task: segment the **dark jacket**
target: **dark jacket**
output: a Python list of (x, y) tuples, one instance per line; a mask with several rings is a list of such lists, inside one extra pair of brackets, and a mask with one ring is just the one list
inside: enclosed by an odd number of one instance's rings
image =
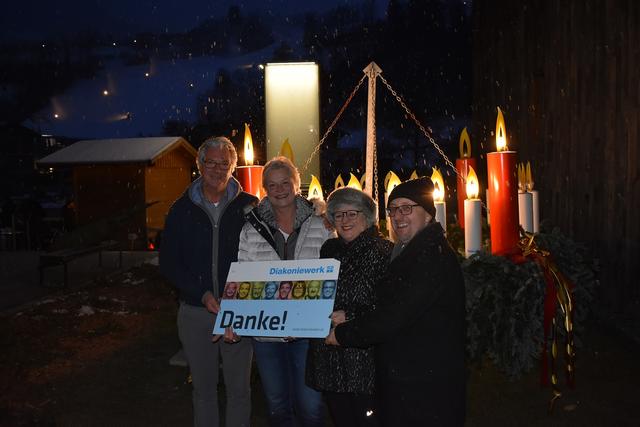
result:
[[(202, 306), (202, 296), (210, 290), (216, 298), (222, 294), (231, 262), (237, 261), (239, 235), (244, 223), (244, 214), (257, 203), (257, 198), (243, 191), (235, 179), (231, 178), (227, 188), (227, 195), (229, 201), (220, 216), (217, 228), (206, 211), (201, 205), (201, 180), (196, 180), (172, 206), (166, 220), (160, 252), (160, 270), (179, 291), (181, 300), (191, 305)], [(214, 289), (214, 277), (217, 278), (218, 288)], [(217, 257), (214, 262), (215, 252)]]
[[(320, 258), (335, 258), (341, 262), (336, 296), (333, 310), (344, 310), (347, 319), (356, 319), (373, 310), (376, 302), (375, 285), (386, 271), (393, 243), (382, 238), (377, 229), (372, 227), (359, 235), (356, 239), (348, 243), (339, 238), (330, 239), (321, 247)], [(338, 392), (345, 392), (370, 395), (374, 393), (375, 378), (374, 351), (373, 347), (359, 348), (335, 347), (324, 344), (324, 340), (315, 339), (310, 341), (306, 372), (306, 384), (319, 391)]]
[[(376, 374), (381, 395), (385, 395), (385, 387), (393, 391), (393, 400), (402, 401), (401, 392), (424, 403), (415, 407), (416, 414), (392, 414), (398, 419), (421, 419), (424, 425), (460, 425), (464, 423), (466, 377), (464, 360), (466, 330), (464, 281), (457, 257), (445, 238), (440, 224), (432, 222), (415, 236), (398, 256), (390, 262), (387, 273), (377, 290), (378, 304), (375, 311), (339, 326), (334, 331), (340, 345), (359, 347), (376, 344)], [(395, 412), (394, 407), (380, 408), (388, 414)], [(379, 404), (385, 405), (385, 398)]]

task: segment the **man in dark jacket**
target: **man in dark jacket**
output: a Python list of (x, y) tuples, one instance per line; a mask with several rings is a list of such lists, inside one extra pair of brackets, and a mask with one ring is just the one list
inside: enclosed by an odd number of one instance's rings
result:
[(427, 177), (398, 184), (389, 197), (387, 210), (397, 237), (388, 271), (378, 287), (378, 304), (374, 312), (337, 326), (326, 339), (327, 344), (362, 347), (375, 344), (376, 370), (376, 392), (380, 418), (383, 426), (460, 426), (464, 425), (466, 396), (465, 347), (465, 297), (463, 276), (455, 254), (445, 238), (441, 225), (434, 221), (435, 209), (432, 196), (433, 184)]
[(227, 401), (226, 426), (249, 426), (251, 404), (250, 397), (250, 372), (253, 352), (250, 340), (242, 340), (238, 342), (212, 341), (212, 331), (230, 264), (237, 260), (239, 234), (244, 222), (244, 214), (258, 201), (255, 197), (243, 191), (240, 185), (231, 175), (237, 163), (237, 154), (233, 145), (226, 137), (207, 139), (198, 149), (197, 166), (201, 175), (172, 206), (167, 217), (160, 254), (160, 267), (162, 272), (179, 291), (178, 331), (192, 375), (193, 389), (194, 426), (219, 425), (218, 402), (217, 392), (219, 355), (222, 359)]

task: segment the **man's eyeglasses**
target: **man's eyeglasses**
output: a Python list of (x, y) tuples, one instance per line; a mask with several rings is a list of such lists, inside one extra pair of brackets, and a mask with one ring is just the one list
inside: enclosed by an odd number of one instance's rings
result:
[(412, 212), (412, 208), (420, 205), (416, 204), (413, 204), (415, 205), (402, 205), (395, 207), (387, 207), (386, 211), (389, 217), (394, 217), (396, 214), (396, 212), (400, 212), (400, 214), (405, 215), (410, 215)]
[(205, 160), (204, 163), (205, 168), (210, 169), (216, 168), (225, 170), (229, 169), (230, 165), (230, 163), (226, 161)]
[(361, 211), (357, 210), (349, 210), (345, 211), (340, 211), (336, 212), (333, 214), (333, 218), (336, 222), (345, 220), (346, 218), (351, 219), (355, 219)]

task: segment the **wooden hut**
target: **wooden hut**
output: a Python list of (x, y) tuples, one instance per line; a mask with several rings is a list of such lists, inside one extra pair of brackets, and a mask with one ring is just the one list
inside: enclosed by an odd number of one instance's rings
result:
[(71, 169), (74, 199), (73, 206), (77, 226), (91, 229), (91, 224), (103, 223), (102, 227), (96, 227), (96, 234), (104, 233), (108, 227), (109, 238), (119, 240), (125, 248), (145, 249), (149, 243), (164, 226), (164, 219), (171, 205), (182, 193), (191, 181), (192, 171), (195, 166), (196, 150), (182, 137), (152, 137), (141, 138), (93, 140), (79, 141), (38, 161), (38, 165), (44, 167), (66, 167)]

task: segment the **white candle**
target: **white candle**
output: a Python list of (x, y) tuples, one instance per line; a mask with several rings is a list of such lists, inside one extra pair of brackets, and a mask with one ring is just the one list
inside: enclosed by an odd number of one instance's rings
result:
[(436, 214), (435, 217), (436, 221), (440, 223), (444, 231), (446, 232), (447, 228), (446, 219), (446, 202), (441, 202), (435, 201), (437, 202), (434, 202), (436, 210)]
[(540, 231), (539, 228), (539, 195), (537, 190), (533, 190), (529, 192), (532, 197), (532, 217), (533, 229), (533, 233), (537, 233)]
[(520, 226), (527, 232), (533, 232), (533, 211), (532, 194), (527, 192), (519, 192), (518, 195), (519, 221)]
[(465, 226), (464, 230), (465, 244), (465, 256), (468, 257), (477, 252), (481, 249), (481, 212), (482, 204), (480, 199), (464, 199), (464, 214)]

